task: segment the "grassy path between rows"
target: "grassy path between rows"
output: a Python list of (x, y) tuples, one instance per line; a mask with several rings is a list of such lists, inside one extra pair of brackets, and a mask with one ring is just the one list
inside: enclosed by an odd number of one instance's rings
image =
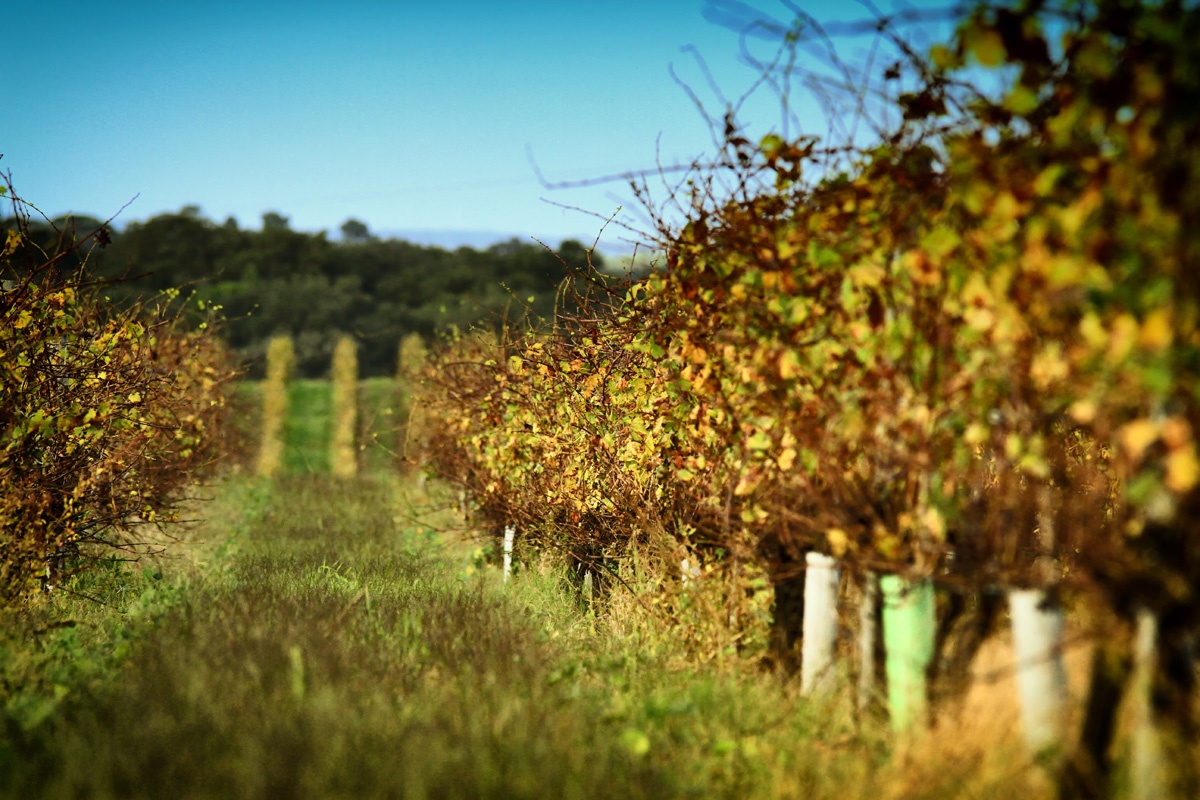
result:
[[(0, 798), (279, 798), (296, 797), (513, 798), (824, 797), (956, 797), (962, 773), (898, 782), (878, 745), (822, 718), (773, 677), (669, 667), (644, 643), (606, 639), (550, 578), (530, 572), (502, 588), (493, 569), (479, 569), (469, 549), (447, 543), (394, 481), (366, 480), (344, 483), (312, 475), (261, 485), (244, 478), (220, 489), (199, 535), (210, 554), (198, 570), (166, 562), (163, 571), (185, 572), (161, 614), (136, 614), (137, 598), (113, 621), (83, 625), (72, 636), (129, 640), (102, 670), (62, 677), (59, 702), (42, 719), (20, 723), (10, 707), (0, 746)], [(1009, 797), (1000, 783), (969, 796)]]

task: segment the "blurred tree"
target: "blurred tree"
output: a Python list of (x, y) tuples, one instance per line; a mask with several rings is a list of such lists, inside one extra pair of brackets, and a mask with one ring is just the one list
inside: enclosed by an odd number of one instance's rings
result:
[[(428, 339), (449, 328), (517, 326), (547, 323), (554, 317), (559, 290), (568, 279), (576, 281), (603, 262), (576, 240), (564, 241), (555, 252), (538, 243), (515, 238), (481, 251), (466, 246), (453, 251), (373, 236), (364, 222), (351, 218), (341, 225), (342, 245), (329, 241), (325, 234), (291, 230), (287, 217), (275, 211), (264, 213), (262, 230), (242, 229), (232, 216), (220, 224), (204, 218), (198, 205), (188, 205), (175, 212), (128, 224), (123, 232), (112, 231), (110, 246), (91, 249), (87, 265), (94, 277), (116, 281), (104, 293), (120, 304), (169, 287), (185, 287), (207, 303), (220, 305), (226, 318), (221, 334), (254, 376), (262, 374), (268, 338), (282, 333), (295, 338), (298, 376), (317, 377), (327, 373), (330, 349), (338, 334), (353, 334), (359, 341), (360, 369), (364, 376), (391, 375), (400, 338), (412, 332)], [(73, 215), (30, 227), (39, 245), (46, 248), (62, 236), (83, 236), (102, 224), (98, 219)], [(79, 260), (63, 267), (73, 272)]]
[(349, 244), (361, 244), (371, 241), (373, 238), (367, 225), (359, 220), (351, 218), (345, 221), (340, 227), (343, 242)]
[(276, 230), (288, 230), (290, 226), (289, 219), (278, 212), (272, 211), (267, 211), (262, 216), (262, 225), (263, 231)]

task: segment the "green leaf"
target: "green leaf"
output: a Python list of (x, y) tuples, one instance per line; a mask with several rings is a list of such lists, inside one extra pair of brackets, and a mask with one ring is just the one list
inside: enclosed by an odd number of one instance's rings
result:
[(1007, 54), (1001, 35), (993, 28), (978, 23), (968, 28), (964, 36), (966, 51), (976, 59), (981, 66), (988, 67), (997, 67), (1003, 63)]
[(643, 732), (639, 730), (630, 728), (623, 731), (620, 737), (621, 745), (630, 753), (636, 756), (644, 756), (649, 753), (651, 746), (649, 737)]
[(961, 239), (955, 231), (947, 227), (938, 227), (921, 239), (921, 246), (932, 257), (936, 259), (942, 259), (960, 245)]
[(773, 440), (765, 433), (758, 431), (749, 437), (747, 441), (747, 445), (751, 450), (758, 451), (765, 451), (773, 448)]
[(1018, 115), (1025, 115), (1035, 110), (1039, 105), (1039, 99), (1036, 92), (1028, 87), (1017, 84), (1005, 99), (1004, 104), (1007, 109)]

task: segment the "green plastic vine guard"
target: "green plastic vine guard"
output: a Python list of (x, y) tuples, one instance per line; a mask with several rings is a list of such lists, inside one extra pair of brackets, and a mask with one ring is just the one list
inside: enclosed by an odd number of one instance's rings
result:
[(890, 575), (879, 578), (883, 604), (883, 627), (889, 707), (893, 729), (901, 733), (925, 724), (928, 709), (927, 671), (933, 657), (936, 625), (934, 590), (930, 580), (910, 581), (899, 576)]

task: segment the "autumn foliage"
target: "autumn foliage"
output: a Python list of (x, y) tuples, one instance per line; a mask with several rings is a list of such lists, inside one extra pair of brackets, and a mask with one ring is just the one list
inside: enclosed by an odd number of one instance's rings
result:
[[(150, 304), (129, 312), (115, 312), (100, 299), (96, 288), (57, 271), (64, 254), (103, 242), (103, 230), (77, 243), (64, 236), (58, 252), (46, 252), (30, 243), (21, 227), (8, 231), (0, 260), (0, 512), (0, 604), (17, 602), (96, 558), (140, 552), (136, 527), (170, 520), (187, 487), (214, 467), (232, 372), (224, 350), (207, 323), (188, 326), (179, 318), (159, 316)], [(28, 207), (14, 198), (17, 220), (27, 220)]]
[[(690, 212), (685, 226), (663, 229), (666, 267), (627, 287), (552, 331), (511, 341), (459, 340), (428, 376), (436, 464), (471, 491), (485, 520), (522, 525), (528, 539), (584, 557), (617, 557), (633, 543), (667, 542), (671, 555), (697, 553), (710, 565), (756, 564), (781, 583), (805, 549), (831, 553), (851, 572), (889, 571), (970, 590), (1009, 586), (1060, 587), (1105, 609), (1129, 631), (1135, 609), (1149, 610), (1159, 621), (1164, 662), (1181, 663), (1200, 617), (1200, 467), (1196, 439), (1200, 420), (1200, 10), (1183, 2), (983, 5), (962, 17), (953, 40), (921, 54), (910, 47), (869, 86), (888, 86), (897, 121), (868, 146), (769, 135), (754, 145), (728, 124), (724, 154), (689, 180)], [(1188, 718), (1195, 670), (1184, 669), (1156, 689), (1165, 713)], [(902, 41), (885, 20), (880, 35)]]

